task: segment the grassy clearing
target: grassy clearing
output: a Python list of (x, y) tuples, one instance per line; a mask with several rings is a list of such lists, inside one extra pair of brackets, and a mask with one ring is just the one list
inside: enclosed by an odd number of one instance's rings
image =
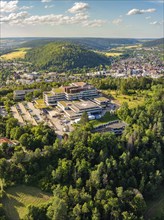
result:
[(128, 95), (124, 95), (115, 90), (103, 90), (102, 92), (113, 97), (115, 103), (119, 104), (117, 105), (121, 105), (125, 102), (127, 102), (129, 106), (129, 108), (136, 108), (137, 106), (144, 105), (145, 99), (145, 95), (147, 95), (151, 96), (152, 94), (152, 92), (150, 91), (137, 91), (133, 94)]
[(33, 205), (37, 206), (41, 204), (46, 202), (51, 199), (51, 195), (46, 193), (44, 193), (39, 189), (34, 187), (26, 186), (20, 185), (22, 186), (11, 187), (6, 191), (6, 195), (3, 199), (2, 202), (4, 206), (6, 214), (9, 220), (18, 220), (23, 218), (27, 213), (27, 208), (29, 205)]
[(164, 186), (161, 186), (157, 191), (155, 194), (156, 196), (156, 198), (152, 199), (147, 201), (147, 209), (145, 215), (145, 219), (153, 219), (158, 218), (162, 219), (161, 215), (163, 214), (164, 216)]
[(119, 56), (123, 54), (122, 52), (111, 52), (113, 51), (109, 52), (105, 52), (97, 51), (93, 51), (99, 54), (102, 54), (109, 57), (114, 57)]
[(36, 103), (34, 106), (39, 109), (42, 109), (47, 107), (46, 104), (45, 104), (43, 99), (39, 99), (35, 101)]
[(113, 50), (116, 51), (114, 50), (123, 51), (129, 49), (137, 49), (142, 47), (142, 45), (140, 44), (136, 45), (130, 45), (119, 47), (114, 48), (110, 49)]
[(100, 119), (94, 120), (90, 122), (93, 126), (96, 126), (107, 123), (111, 121), (119, 119), (114, 115), (110, 115), (112, 114), (110, 112), (106, 112), (104, 116)]
[(0, 57), (1, 58), (5, 60), (21, 59), (23, 59), (25, 58), (25, 54), (26, 54), (28, 49), (31, 49), (29, 48), (21, 48), (17, 49), (14, 51), (10, 53), (5, 54)]
[(137, 45), (131, 45), (123, 47), (126, 49), (132, 49), (139, 48), (143, 45), (139, 44)]

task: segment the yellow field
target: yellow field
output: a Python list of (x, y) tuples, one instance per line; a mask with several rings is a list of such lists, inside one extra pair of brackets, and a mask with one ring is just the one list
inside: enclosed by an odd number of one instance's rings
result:
[(105, 52), (97, 51), (93, 51), (99, 54), (102, 54), (109, 57), (109, 56), (114, 57), (122, 55), (122, 52), (111, 52), (113, 51), (109, 52)]
[(140, 44), (136, 45), (132, 45), (119, 47), (114, 48), (110, 49), (115, 51), (116, 50), (117, 50), (121, 51), (127, 49), (134, 49), (141, 48), (142, 45)]
[(6, 192), (6, 196), (2, 199), (2, 203), (3, 203), (6, 214), (9, 220), (18, 220), (24, 218), (24, 217), (27, 213), (28, 209), (28, 206), (31, 205), (38, 206), (50, 200), (51, 199), (51, 195), (47, 193), (44, 193), (39, 189), (35, 187), (25, 186), (21, 185), (21, 186), (10, 187)]
[(122, 55), (122, 53), (112, 52), (106, 52), (108, 53), (103, 53), (107, 56), (112, 56), (113, 57)]
[(15, 51), (7, 54), (2, 55), (0, 58), (7, 60), (20, 59), (18, 58), (24, 59), (25, 55), (26, 54), (28, 49), (31, 49), (29, 48), (20, 48)]
[(137, 45), (126, 46), (123, 48), (128, 49), (139, 48), (143, 45), (139, 44)]

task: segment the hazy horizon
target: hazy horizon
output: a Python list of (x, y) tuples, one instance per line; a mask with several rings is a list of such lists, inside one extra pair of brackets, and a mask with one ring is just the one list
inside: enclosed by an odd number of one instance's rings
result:
[(31, 39), (29, 38), (34, 39), (38, 39), (42, 38), (41, 39), (45, 38), (50, 39), (56, 39), (60, 38), (67, 39), (67, 38), (74, 39), (74, 38), (76, 39), (80, 38), (79, 39), (83, 38), (82, 39), (84, 38), (85, 40), (85, 38), (90, 39), (97, 39), (95, 38), (100, 39), (138, 39), (145, 40), (149, 39), (147, 40), (155, 39), (159, 39), (164, 38), (164, 37), (153, 38), (149, 37), (149, 38), (144, 37), (146, 38), (138, 37), (135, 38), (131, 37), (126, 38), (122, 37), (91, 37), (93, 36), (89, 37), (84, 37), (86, 36), (82, 37), (81, 36), (77, 37), (79, 36), (71, 37), (62, 37), (64, 36), (60, 37), (41, 37), (43, 36), (37, 37), (33, 36), (29, 37), (16, 37), (12, 36), (14, 37), (0, 37), (0, 39), (5, 39), (14, 38), (12, 39), (17, 38), (26, 38)]

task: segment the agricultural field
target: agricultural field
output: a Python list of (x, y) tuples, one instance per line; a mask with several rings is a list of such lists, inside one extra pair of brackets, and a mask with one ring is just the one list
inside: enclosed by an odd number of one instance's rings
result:
[(47, 193), (43, 193), (40, 189), (34, 187), (26, 186), (21, 185), (21, 186), (10, 187), (10, 188), (6, 190), (6, 194), (2, 201), (7, 216), (9, 220), (18, 220), (23, 218), (27, 213), (27, 208), (29, 205), (33, 205), (38, 206), (46, 202), (51, 199), (51, 195)]
[(119, 47), (113, 48), (112, 47), (111, 52), (114, 51), (118, 51), (116, 50), (121, 51), (133, 49), (139, 49), (143, 46), (140, 44), (136, 44), (138, 45), (130, 45)]
[(15, 51), (2, 55), (0, 58), (6, 60), (20, 59), (24, 59), (25, 57), (26, 52), (27, 54), (27, 50), (31, 49), (29, 48), (18, 48), (20, 49), (16, 49)]
[(157, 190), (156, 194), (156, 198), (150, 199), (152, 200), (147, 201), (147, 209), (145, 213), (145, 219), (164, 219), (162, 218), (164, 215), (164, 186), (162, 186)]
[(93, 51), (99, 54), (102, 54), (108, 57), (115, 57), (119, 56), (123, 54), (122, 52), (117, 52), (109, 51), (111, 52), (97, 51)]
[(103, 54), (107, 55), (106, 56), (110, 57), (114, 57), (122, 55), (124, 53), (118, 52), (108, 52)]

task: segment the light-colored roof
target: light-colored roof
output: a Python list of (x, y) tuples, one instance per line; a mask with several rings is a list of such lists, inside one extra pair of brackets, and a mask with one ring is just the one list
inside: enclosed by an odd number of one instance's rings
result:
[(98, 105), (91, 101), (87, 100), (88, 101), (81, 101), (77, 102), (79, 101), (73, 103), (73, 107), (74, 106), (80, 110), (82, 109), (95, 108), (100, 108), (99, 105)]
[(64, 106), (65, 107), (66, 107), (70, 104), (72, 103), (69, 101), (58, 101), (58, 103)]
[(97, 101), (95, 100), (100, 101), (109, 101), (109, 99), (105, 97), (97, 97), (93, 100)]
[(73, 82), (72, 85), (78, 86), (82, 87), (86, 85), (88, 83), (82, 82)]
[(64, 88), (62, 87), (58, 87), (60, 88), (54, 88), (51, 90), (55, 93), (64, 93)]

